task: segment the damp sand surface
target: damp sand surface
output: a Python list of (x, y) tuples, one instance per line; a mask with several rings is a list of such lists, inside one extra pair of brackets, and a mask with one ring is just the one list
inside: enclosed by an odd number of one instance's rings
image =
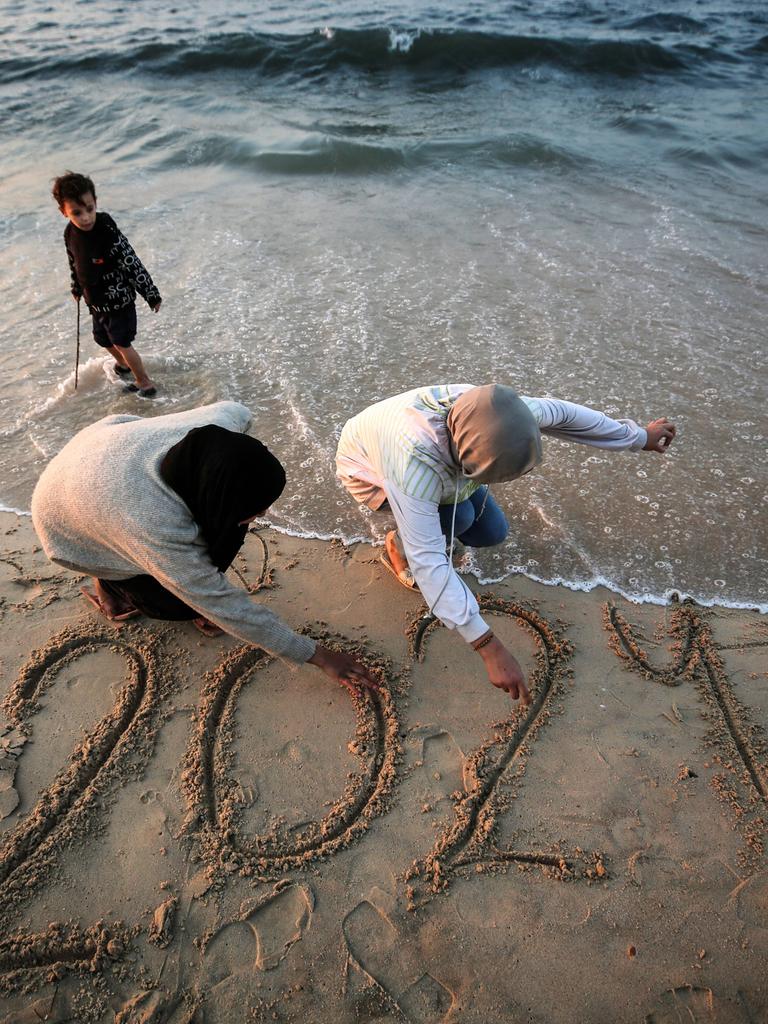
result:
[(204, 639), (188, 625), (136, 620), (116, 629), (98, 618), (78, 594), (79, 580), (47, 563), (26, 520), (2, 514), (0, 567), (0, 1022), (59, 1022), (392, 1021), (426, 1024), (522, 1020), (545, 1024), (583, 1020), (748, 1024), (768, 1017), (768, 871), (765, 848), (768, 813), (768, 621), (757, 613), (687, 605), (634, 606), (605, 591), (581, 594), (516, 579), (479, 591), (484, 612), (526, 670), (534, 701), (524, 712), (486, 682), (479, 659), (382, 570), (373, 548), (290, 538), (266, 531), (249, 535), (234, 578), (293, 624), (363, 658), (382, 682), (379, 693), (350, 694), (310, 668), (297, 671), (230, 638)]

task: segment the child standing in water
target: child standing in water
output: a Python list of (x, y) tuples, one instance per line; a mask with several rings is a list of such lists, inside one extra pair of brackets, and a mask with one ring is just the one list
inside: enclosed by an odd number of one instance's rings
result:
[(110, 215), (96, 210), (96, 194), (93, 182), (89, 177), (69, 171), (54, 180), (52, 192), (61, 212), (69, 222), (65, 228), (64, 237), (72, 278), (71, 290), (76, 302), (83, 296), (92, 316), (94, 339), (99, 346), (108, 350), (115, 360), (113, 369), (120, 376), (134, 375), (135, 384), (125, 385), (144, 399), (156, 395), (156, 387), (147, 374), (140, 356), (132, 346), (137, 330), (135, 296), (138, 291), (155, 313), (160, 309), (162, 299), (149, 274)]

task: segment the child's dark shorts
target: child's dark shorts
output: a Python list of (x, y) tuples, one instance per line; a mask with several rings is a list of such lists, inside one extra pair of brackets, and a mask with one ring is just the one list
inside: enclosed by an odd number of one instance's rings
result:
[(129, 347), (135, 338), (137, 331), (137, 317), (135, 304), (131, 302), (129, 306), (115, 312), (105, 313), (91, 312), (93, 323), (93, 338), (100, 347), (110, 348), (114, 346), (123, 347)]

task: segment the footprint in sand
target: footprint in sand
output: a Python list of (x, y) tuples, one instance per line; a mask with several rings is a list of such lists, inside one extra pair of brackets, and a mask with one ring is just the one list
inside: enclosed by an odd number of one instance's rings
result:
[(423, 742), (422, 757), (425, 780), (436, 800), (446, 799), (452, 793), (463, 788), (464, 784), (463, 770), (464, 766), (464, 755), (452, 735), (448, 731), (440, 730), (426, 737)]
[(744, 934), (753, 950), (760, 955), (768, 957), (768, 872), (761, 872), (743, 883), (738, 888), (737, 903), (737, 916), (744, 925)]
[[(368, 900), (363, 900), (348, 914), (343, 923), (343, 930), (348, 952), (348, 962), (362, 974), (367, 982), (367, 988), (373, 987), (383, 1007), (413, 1024), (438, 1024), (450, 1011), (453, 1004), (453, 993), (424, 969), (414, 943), (405, 939), (396, 926)], [(360, 1003), (371, 998), (365, 987), (357, 996)]]
[(751, 1017), (744, 1009), (733, 1007), (731, 1000), (726, 1007), (724, 1001), (718, 998), (711, 988), (700, 988), (695, 985), (681, 985), (677, 988), (672, 988), (659, 998), (654, 1010), (644, 1018), (644, 1024), (750, 1024)]
[(201, 987), (209, 991), (233, 975), (275, 969), (310, 925), (314, 908), (314, 895), (308, 886), (283, 882), (245, 911), (240, 919), (227, 924), (217, 931), (206, 948)]

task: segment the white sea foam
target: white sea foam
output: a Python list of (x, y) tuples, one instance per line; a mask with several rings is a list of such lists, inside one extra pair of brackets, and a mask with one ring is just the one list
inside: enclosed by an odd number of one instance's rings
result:
[[(674, 601), (691, 600), (703, 607), (721, 607), (739, 610), (754, 610), (762, 614), (768, 613), (768, 603), (702, 597), (673, 588), (660, 593), (646, 592), (630, 592), (605, 576), (597, 575), (591, 579), (579, 581), (560, 576), (540, 577), (521, 566), (511, 566), (507, 572), (497, 576), (484, 576), (472, 558), (471, 550), (467, 549), (466, 568), (459, 569), (461, 575), (472, 575), (480, 586), (492, 586), (508, 581), (518, 575), (545, 586), (552, 587), (560, 586), (573, 591), (589, 593), (601, 587), (635, 604), (646, 604), (665, 606)], [(269, 520), (255, 520), (256, 525), (269, 528), (278, 533), (300, 539), (340, 542), (347, 546), (363, 543), (376, 547), (383, 546), (384, 540), (374, 540), (370, 536), (348, 535), (335, 531), (331, 532), (303, 531), (292, 526), (280, 526)]]

